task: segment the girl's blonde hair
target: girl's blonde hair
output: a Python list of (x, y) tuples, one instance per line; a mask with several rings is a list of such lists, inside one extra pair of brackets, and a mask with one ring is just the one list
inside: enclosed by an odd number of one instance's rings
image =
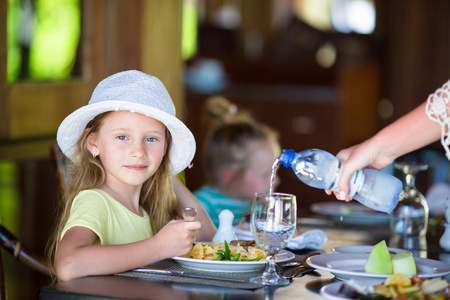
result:
[(222, 173), (226, 170), (231, 170), (236, 174), (242, 174), (249, 166), (250, 158), (254, 153), (255, 147), (259, 147), (262, 143), (270, 141), (279, 146), (278, 137), (278, 133), (274, 130), (267, 126), (254, 120), (250, 114), (246, 111), (238, 110), (237, 107), (228, 100), (220, 96), (216, 96), (209, 99), (206, 103), (204, 109), (204, 122), (208, 122), (208, 127), (211, 128), (206, 137), (203, 149), (203, 165), (205, 170), (205, 174), (209, 184), (220, 186), (222, 183)]
[[(99, 131), (103, 121), (111, 112), (105, 112), (97, 116), (88, 123), (85, 130), (78, 140), (75, 154), (79, 163), (69, 163), (68, 168), (69, 184), (67, 188), (63, 190), (62, 200), (60, 204), (58, 223), (48, 246), (48, 258), (51, 263), (52, 274), (56, 279), (55, 264), (56, 253), (61, 237), (62, 231), (69, 217), (72, 204), (74, 199), (81, 191), (89, 189), (98, 188), (104, 184), (106, 176), (104, 167), (99, 157), (93, 157), (86, 147), (88, 135)], [(171, 145), (171, 136), (169, 131), (166, 127), (166, 135), (167, 151), (159, 167), (153, 176), (148, 179), (143, 185), (140, 197), (140, 205), (150, 216), (150, 224), (155, 234), (175, 216), (176, 198), (169, 177), (170, 158), (168, 153)]]

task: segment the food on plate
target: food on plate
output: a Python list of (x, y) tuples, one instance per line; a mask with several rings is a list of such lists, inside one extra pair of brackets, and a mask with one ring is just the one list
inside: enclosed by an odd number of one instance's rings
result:
[(372, 250), (365, 264), (364, 269), (365, 273), (384, 274), (393, 274), (393, 264), (385, 241), (383, 240), (375, 245)]
[(413, 256), (409, 253), (403, 252), (397, 254), (392, 257), (393, 269), (393, 273), (401, 273), (407, 275), (416, 275), (417, 273), (416, 265)]
[(231, 241), (229, 246), (227, 242), (221, 243), (217, 241), (213, 243), (195, 243), (190, 252), (183, 256), (188, 258), (208, 260), (218, 260), (241, 261), (257, 261), (266, 259), (267, 256), (264, 250), (259, 247), (254, 240), (252, 241), (237, 240), (235, 241)]
[[(449, 283), (445, 280), (440, 279), (442, 278), (432, 278), (434, 279), (429, 279), (423, 282), (422, 284), (422, 288), (425, 294), (430, 294), (438, 292), (447, 288), (448, 291)], [(446, 299), (450, 299), (450, 294), (449, 292)]]
[(410, 253), (404, 252), (398, 253), (391, 257), (391, 252), (389, 251), (385, 241), (383, 240), (374, 246), (365, 264), (364, 269), (366, 273), (379, 274), (386, 274), (401, 273), (407, 275), (413, 275), (417, 274), (416, 264), (413, 257)]
[(352, 299), (367, 300), (376, 300), (392, 299), (396, 300), (405, 299), (410, 299), (441, 300), (450, 299), (449, 283), (445, 279), (437, 278), (427, 279), (418, 277), (417, 275), (413, 275), (411, 280), (406, 274), (395, 273), (390, 276), (381, 284), (373, 286), (368, 286), (356, 280), (350, 280), (343, 284), (339, 291), (341, 295)]

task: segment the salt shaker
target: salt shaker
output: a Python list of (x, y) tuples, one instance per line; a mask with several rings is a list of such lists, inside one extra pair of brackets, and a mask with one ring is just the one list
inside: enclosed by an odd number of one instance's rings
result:
[(219, 227), (214, 237), (213, 238), (212, 242), (218, 241), (223, 244), (225, 240), (228, 243), (233, 240), (237, 240), (237, 238), (234, 231), (232, 226), (234, 217), (233, 213), (230, 210), (226, 209), (221, 211), (219, 215)]
[(448, 251), (450, 251), (450, 202), (449, 198), (447, 198), (445, 204), (445, 215), (446, 221), (444, 227), (445, 225), (445, 230), (441, 238), (440, 239), (439, 243), (442, 248)]

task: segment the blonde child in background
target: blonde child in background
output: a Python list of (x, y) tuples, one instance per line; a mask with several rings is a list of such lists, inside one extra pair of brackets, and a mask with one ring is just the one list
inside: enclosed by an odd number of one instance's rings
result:
[[(203, 151), (203, 165), (207, 182), (204, 186), (193, 192), (208, 213), (216, 226), (219, 225), (219, 213), (226, 208), (234, 214), (234, 226), (238, 223), (244, 214), (251, 211), (253, 197), (255, 192), (269, 192), (272, 166), (280, 154), (281, 148), (278, 141), (278, 136), (276, 132), (267, 126), (253, 120), (247, 112), (240, 111), (226, 99), (220, 96), (209, 99), (206, 104), (204, 114), (207, 125), (211, 128), (205, 140)], [(274, 187), (278, 186), (279, 182), (278, 176), (275, 181)]]
[[(183, 255), (190, 251), (195, 239), (210, 240), (216, 231), (213, 224), (196, 199), (173, 175), (182, 171), (191, 161), (195, 152), (195, 141), (191, 132), (175, 115), (175, 108), (169, 94), (157, 77), (133, 70), (116, 73), (100, 82), (94, 91), (88, 105), (84, 106), (70, 114), (60, 125), (57, 136), (58, 144), (65, 155), (71, 160), (70, 183), (65, 195), (60, 218), (51, 246), (50, 256), (56, 276), (63, 281), (86, 276), (118, 273), (159, 261), (166, 258)], [(181, 212), (184, 207), (197, 207), (199, 221), (186, 222), (181, 219)]]

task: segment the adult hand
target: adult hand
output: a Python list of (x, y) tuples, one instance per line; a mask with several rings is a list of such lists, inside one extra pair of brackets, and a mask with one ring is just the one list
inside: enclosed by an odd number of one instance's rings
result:
[[(360, 144), (342, 150), (335, 156), (344, 162), (340, 175), (338, 183), (338, 188), (339, 192), (334, 193), (337, 199), (340, 200), (350, 201), (352, 199), (348, 196), (349, 188), (349, 183), (352, 176), (356, 171), (365, 168), (380, 169), (390, 164), (395, 156), (396, 155), (378, 146), (380, 145), (374, 137)], [(332, 191), (326, 189), (326, 194), (330, 195)]]

